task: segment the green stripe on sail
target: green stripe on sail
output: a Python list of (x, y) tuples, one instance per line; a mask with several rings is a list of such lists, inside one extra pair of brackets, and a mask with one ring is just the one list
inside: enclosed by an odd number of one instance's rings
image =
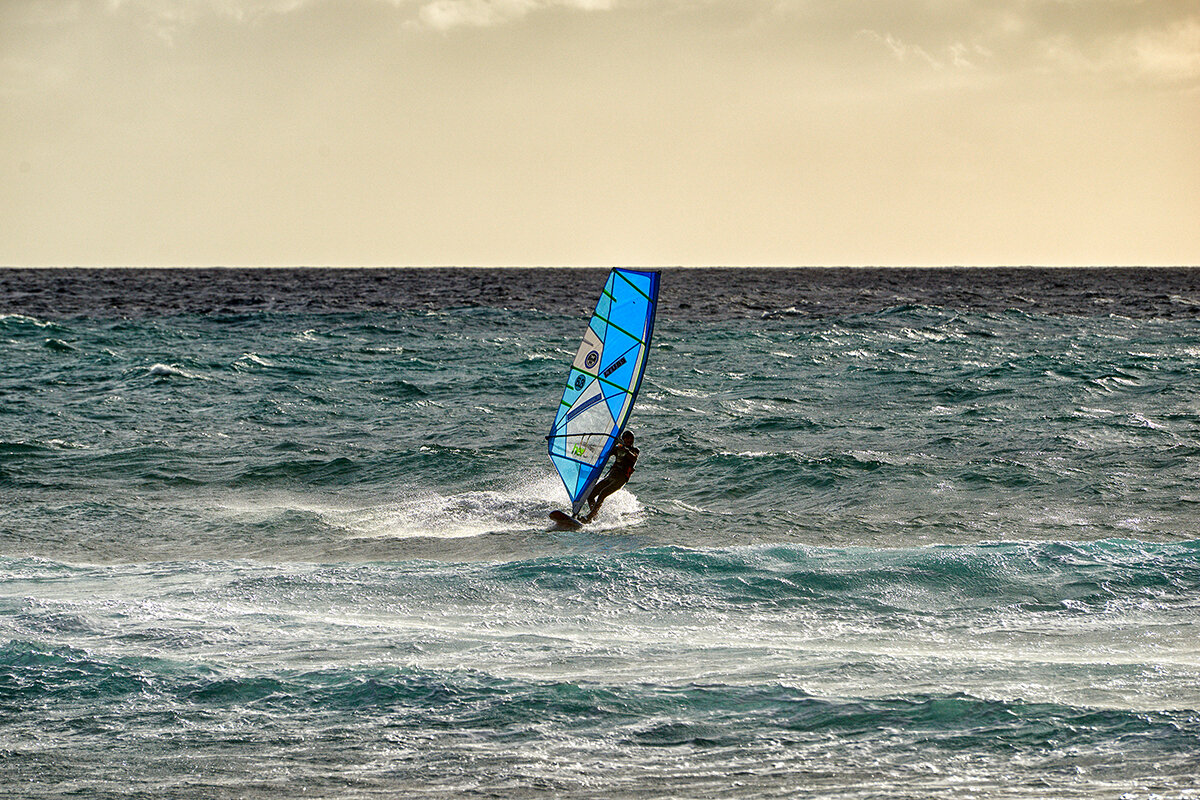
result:
[(594, 318), (601, 320), (607, 325), (621, 332), (641, 345), (645, 345), (645, 342), (638, 336), (633, 334), (619, 326), (613, 323), (598, 313), (595, 313)]
[[(587, 370), (576, 367), (572, 367), (572, 369), (601, 382), (626, 394), (630, 393), (630, 387), (620, 384), (615, 383), (600, 375), (589, 372)], [(574, 388), (573, 383), (569, 381), (565, 384), (567, 388)], [(560, 400), (560, 405), (573, 405)]]
[(652, 301), (651, 297), (643, 291), (619, 270), (615, 270), (616, 274), (618, 275), (632, 288), (648, 301)]

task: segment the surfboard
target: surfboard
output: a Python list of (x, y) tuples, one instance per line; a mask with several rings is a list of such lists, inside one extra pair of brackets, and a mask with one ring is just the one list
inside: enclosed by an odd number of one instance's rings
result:
[(565, 487), (572, 505), (571, 514), (556, 512), (569, 519), (579, 514), (591, 488), (599, 477), (632, 411), (646, 366), (653, 330), (659, 292), (660, 272), (614, 268), (609, 273), (568, 374), (547, 440), (549, 456)]
[(550, 519), (554, 521), (560, 528), (574, 530), (581, 528), (584, 523), (559, 510), (554, 510), (549, 513)]

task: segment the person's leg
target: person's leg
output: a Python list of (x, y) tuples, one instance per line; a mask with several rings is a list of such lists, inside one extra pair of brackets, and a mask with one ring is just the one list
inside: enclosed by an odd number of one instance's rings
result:
[(599, 498), (611, 480), (611, 478), (606, 477), (595, 484), (589, 494), (587, 500), (589, 507), (594, 506), (597, 502), (597, 498)]
[(598, 513), (605, 499), (610, 495), (614, 493), (624, 485), (624, 481), (608, 480), (604, 480), (593, 493), (595, 500), (593, 501), (589, 498), (590, 510), (584, 521), (592, 521)]

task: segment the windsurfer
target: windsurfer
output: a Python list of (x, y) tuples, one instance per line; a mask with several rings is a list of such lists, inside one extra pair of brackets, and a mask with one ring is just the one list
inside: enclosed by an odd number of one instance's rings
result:
[(595, 485), (588, 496), (589, 512), (581, 519), (585, 522), (591, 522), (597, 515), (605, 499), (626, 484), (632, 474), (640, 451), (634, 444), (634, 434), (627, 429), (615, 446), (613, 452), (615, 459), (606, 477)]

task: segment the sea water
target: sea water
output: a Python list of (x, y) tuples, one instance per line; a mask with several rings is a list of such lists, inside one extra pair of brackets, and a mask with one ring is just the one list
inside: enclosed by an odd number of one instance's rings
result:
[(553, 531), (546, 514), (568, 504), (544, 447), (562, 383), (605, 274), (595, 270), (0, 271), (0, 796), (28, 798), (560, 797), (581, 798), (1200, 798), (1200, 274), (1195, 270), (667, 270), (650, 362), (631, 424), (642, 454), (634, 477), (582, 531)]

